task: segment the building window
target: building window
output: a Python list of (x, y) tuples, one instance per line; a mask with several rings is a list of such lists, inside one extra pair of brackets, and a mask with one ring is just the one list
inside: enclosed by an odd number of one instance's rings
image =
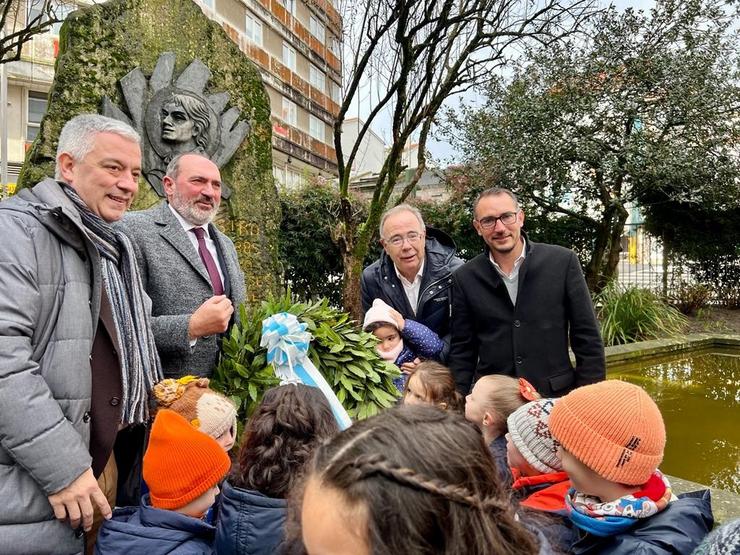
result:
[(310, 84), (317, 89), (323, 93), (325, 92), (325, 74), (313, 65), (310, 65)]
[(335, 56), (339, 57), (339, 51), (340, 51), (338, 39), (332, 36), (329, 41), (329, 49)]
[(341, 87), (335, 83), (331, 81), (331, 97), (334, 102), (338, 104), (341, 104)]
[(28, 91), (26, 127), (26, 141), (30, 142), (34, 140), (38, 134), (41, 122), (48, 106), (48, 99), (46, 93), (34, 91)]
[(277, 166), (273, 166), (273, 175), (276, 182), (283, 186), (285, 185), (285, 169)]
[(295, 12), (296, 5), (295, 0), (278, 0), (278, 3), (282, 5), (287, 11), (293, 15), (295, 15), (296, 11)]
[(309, 23), (309, 32), (322, 43), (326, 42), (325, 41), (325, 29), (322, 23), (318, 19), (313, 16), (310, 16)]
[[(63, 20), (77, 7), (63, 0), (56, 0), (51, 7), (47, 6), (45, 0), (28, 0), (27, 5), (27, 20), (28, 24), (39, 19), (41, 23), (48, 21), (48, 10), (52, 9), (53, 14), (61, 21), (54, 23), (47, 31), (54, 36), (58, 36), (60, 31)], [(39, 24), (37, 22), (34, 27)]]
[(314, 138), (322, 142), (325, 142), (324, 122), (318, 118), (310, 114), (309, 119), (309, 134)]
[(289, 188), (300, 188), (303, 184), (303, 179), (301, 173), (295, 171), (287, 168), (286, 173), (286, 186)]
[(250, 15), (246, 15), (246, 35), (247, 39), (261, 47), (262, 47), (263, 43), (263, 30), (261, 21), (257, 19)]
[(297, 108), (296, 104), (284, 97), (282, 99), (282, 110), (281, 117), (285, 122), (294, 127), (298, 126), (297, 125)]
[(287, 42), (283, 41), (282, 46), (282, 57), (284, 65), (286, 66), (294, 72), (297, 72), (296, 57), (296, 52)]

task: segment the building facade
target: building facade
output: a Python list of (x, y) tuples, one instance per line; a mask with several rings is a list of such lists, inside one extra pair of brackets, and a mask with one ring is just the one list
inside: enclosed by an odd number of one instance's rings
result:
[[(339, 109), (342, 79), (340, 58), (341, 18), (329, 0), (193, 0), (210, 19), (218, 23), (226, 33), (258, 67), (270, 98), (273, 136), (273, 170), (276, 180), (284, 186), (297, 186), (311, 177), (331, 179), (337, 175), (336, 153), (333, 147), (333, 124)], [(58, 34), (60, 25), (55, 25), (47, 33), (37, 36), (24, 46), (21, 61), (5, 64), (8, 78), (8, 120), (0, 123), (8, 128), (9, 182), (14, 183), (27, 151), (37, 133), (47, 105), (47, 95), (53, 79), (55, 58), (58, 52)], [(70, 4), (67, 10), (71, 12), (75, 7)], [(78, 5), (92, 3), (81, 0)]]

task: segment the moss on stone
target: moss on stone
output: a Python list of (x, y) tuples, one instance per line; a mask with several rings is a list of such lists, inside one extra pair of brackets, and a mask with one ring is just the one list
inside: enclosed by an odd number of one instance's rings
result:
[[(29, 151), (18, 181), (19, 188), (31, 186), (53, 172), (57, 141), (62, 125), (74, 115), (87, 112), (100, 112), (103, 97), (108, 96), (116, 105), (125, 106), (118, 81), (131, 70), (139, 66), (148, 77), (162, 52), (174, 52), (176, 56), (175, 76), (197, 57), (213, 72), (206, 92), (225, 91), (231, 95), (229, 105), (241, 109), (241, 118), (250, 121), (253, 130), (221, 171), (223, 180), (231, 186), (233, 193), (230, 199), (222, 202), (218, 223), (235, 242), (247, 280), (249, 300), (261, 300), (278, 288), (277, 241), (281, 207), (272, 175), (271, 128), (269, 99), (257, 69), (214, 21), (209, 20), (191, 0), (113, 0), (104, 4), (93, 5), (74, 12), (62, 26), (55, 78), (49, 96), (49, 106), (38, 136)], [(143, 209), (159, 202), (159, 197), (143, 179), (133, 209)]]

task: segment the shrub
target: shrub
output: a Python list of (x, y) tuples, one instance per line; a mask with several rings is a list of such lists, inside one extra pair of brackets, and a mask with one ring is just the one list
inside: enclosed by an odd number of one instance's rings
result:
[(266, 362), (266, 349), (259, 346), (263, 319), (280, 312), (289, 312), (303, 322), (314, 338), (309, 349), (309, 357), (328, 382), (352, 418), (363, 418), (376, 414), (380, 409), (393, 406), (399, 393), (391, 380), (399, 375), (396, 366), (380, 359), (375, 348), (376, 340), (373, 335), (356, 329), (348, 314), (330, 306), (326, 298), (312, 303), (295, 302), (288, 293), (280, 297), (271, 299), (251, 308), (239, 307), (240, 323), (234, 325), (228, 337), (223, 338), (221, 357), (212, 380), (213, 387), (230, 397), (237, 403), (241, 423), (249, 415), (260, 400), (265, 390), (278, 384), (271, 365)]
[(712, 289), (706, 285), (697, 283), (693, 284), (681, 281), (673, 292), (668, 295), (667, 302), (683, 314), (691, 316), (696, 314), (698, 310), (704, 308), (708, 303), (712, 296)]
[(651, 291), (633, 286), (625, 288), (613, 281), (596, 298), (597, 315), (600, 321), (602, 337), (606, 346), (656, 338), (682, 332), (688, 320), (679, 311), (665, 303), (659, 296)]

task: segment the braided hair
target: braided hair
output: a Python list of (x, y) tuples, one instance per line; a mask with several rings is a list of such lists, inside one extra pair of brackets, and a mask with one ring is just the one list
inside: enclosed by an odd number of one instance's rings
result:
[(339, 431), (330, 407), (322, 393), (316, 388), (298, 384), (287, 384), (267, 390), (260, 404), (247, 422), (237, 464), (233, 467), (229, 482), (237, 487), (257, 491), (271, 498), (285, 498), (290, 490), (300, 477), (316, 446), (323, 440), (335, 434)]
[(332, 488), (341, 493), (349, 507), (366, 509), (355, 513), (367, 515), (367, 538), (371, 553), (378, 555), (405, 553), (463, 555), (499, 555), (537, 553), (539, 548), (534, 536), (516, 520), (515, 511), (501, 485), (493, 462), (479, 432), (460, 415), (426, 406), (399, 406), (357, 423), (317, 449), (307, 477), (308, 482), (315, 480), (320, 488)]

